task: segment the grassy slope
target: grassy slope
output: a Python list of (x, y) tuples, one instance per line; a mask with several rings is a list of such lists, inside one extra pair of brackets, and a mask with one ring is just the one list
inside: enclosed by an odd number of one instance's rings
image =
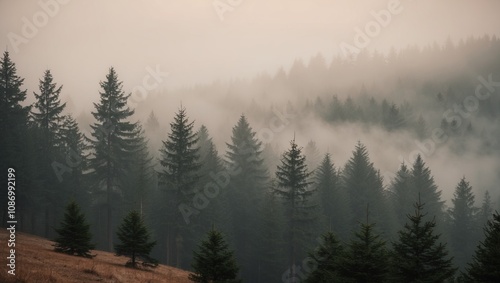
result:
[(7, 240), (8, 235), (5, 228), (0, 228), (0, 282), (77, 282), (160, 282), (183, 283), (191, 282), (188, 278), (189, 272), (163, 265), (153, 269), (132, 269), (124, 266), (128, 259), (124, 257), (117, 257), (112, 253), (100, 251), (92, 251), (93, 254), (97, 254), (96, 258), (90, 259), (67, 255), (59, 253), (53, 251), (53, 242), (46, 239), (23, 233), (17, 233), (16, 238), (16, 276), (8, 275), (7, 258), (8, 254)]

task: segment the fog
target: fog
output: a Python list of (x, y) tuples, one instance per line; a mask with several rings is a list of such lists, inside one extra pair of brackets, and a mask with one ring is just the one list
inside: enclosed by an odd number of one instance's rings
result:
[[(166, 74), (146, 95), (136, 96), (137, 118), (144, 121), (152, 109), (159, 116), (163, 128), (167, 127), (173, 114), (182, 101), (198, 126), (202, 123), (208, 126), (221, 152), (225, 151), (224, 144), (229, 138), (231, 129), (241, 114), (258, 117), (247, 111), (254, 102), (267, 112), (273, 104), (286, 102), (303, 103), (306, 93), (296, 94), (281, 89), (244, 91), (245, 83), (261, 76), (271, 77), (283, 72), (290, 74), (292, 65), (297, 62), (307, 65), (310, 59), (321, 53), (327, 65), (335, 57), (344, 55), (339, 48), (342, 42), (353, 44), (357, 28), (363, 29), (367, 23), (374, 20), (373, 12), (387, 10), (392, 1), (351, 1), (344, 3), (336, 1), (231, 1), (230, 9), (218, 12), (214, 5), (217, 1), (98, 1), (70, 1), (66, 3), (50, 1), (5, 1), (0, 1), (0, 44), (10, 51), (20, 73), (25, 76), (25, 86), (30, 93), (37, 89), (38, 81), (45, 69), (51, 69), (57, 83), (64, 84), (62, 96), (75, 116), (88, 115), (98, 97), (99, 84), (110, 66), (115, 67), (127, 93), (142, 84), (150, 69), (157, 69)], [(445, 45), (446, 40), (457, 41), (471, 36), (498, 35), (500, 2), (492, 1), (415, 1), (396, 1), (399, 13), (393, 14), (388, 25), (370, 40), (366, 50), (389, 54), (391, 49), (399, 50), (411, 46)], [(283, 145), (297, 130), (298, 142), (305, 145), (309, 140), (316, 140), (322, 153), (330, 151), (340, 167), (349, 157), (354, 145), (358, 140), (366, 144), (376, 166), (383, 172), (394, 172), (415, 147), (415, 142), (404, 133), (392, 133), (351, 124), (332, 127), (315, 120), (301, 120), (300, 124), (307, 125), (303, 131), (296, 128), (297, 121), (286, 127), (285, 131), (276, 134), (271, 143)], [(497, 180), (497, 172), (483, 172), (476, 164), (498, 167), (495, 156), (476, 157), (470, 154), (459, 156), (451, 155), (444, 146), (426, 159), (436, 176), (436, 180), (448, 198), (460, 176), (467, 175), (478, 190), (486, 189)], [(339, 98), (345, 98), (352, 87), (359, 89), (359, 82), (382, 86), (392, 75), (368, 70), (366, 74), (355, 74), (333, 84)], [(226, 93), (212, 92), (194, 86), (228, 83), (237, 80), (243, 85), (237, 92), (225, 87)], [(30, 39), (25, 33), (26, 20), (35, 24), (44, 18), (36, 18), (37, 13), (44, 11), (42, 3), (47, 3), (50, 13), (47, 21), (37, 25)], [(415, 95), (394, 96), (395, 102), (414, 101)], [(26, 37), (26, 42), (15, 42), (8, 36), (12, 33)], [(254, 119), (252, 123), (256, 131), (267, 122)], [(161, 103), (145, 104), (147, 98)], [(34, 96), (28, 95), (28, 101), (32, 102)], [(452, 72), (454, 66), (443, 74)]]

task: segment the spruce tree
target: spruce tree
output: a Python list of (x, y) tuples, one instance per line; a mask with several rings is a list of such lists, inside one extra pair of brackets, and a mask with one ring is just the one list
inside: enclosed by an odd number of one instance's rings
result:
[(241, 260), (241, 269), (242, 279), (246, 281), (257, 281), (258, 259), (261, 258), (254, 247), (258, 244), (258, 235), (262, 220), (260, 213), (267, 186), (268, 178), (268, 173), (264, 165), (264, 161), (262, 153), (262, 144), (256, 137), (256, 133), (249, 124), (246, 117), (242, 115), (232, 130), (232, 134), (230, 143), (226, 143), (227, 147), (225, 158), (226, 171), (230, 178), (227, 191), (227, 198), (231, 206), (232, 227), (230, 235), (234, 237), (236, 256)]
[(132, 267), (136, 267), (138, 261), (142, 261), (142, 264), (148, 266), (156, 267), (158, 264), (157, 260), (153, 259), (149, 255), (152, 249), (155, 245), (157, 241), (150, 241), (151, 236), (138, 211), (133, 210), (126, 216), (117, 231), (117, 235), (120, 242), (115, 245), (115, 251), (117, 256), (126, 256), (131, 258), (127, 265)]
[[(16, 186), (17, 190), (16, 199), (18, 200), (16, 208), (19, 216), (27, 217), (28, 210), (33, 213), (40, 207), (36, 202), (32, 201), (35, 191), (31, 188), (37, 188), (36, 184), (39, 176), (37, 169), (37, 164), (33, 162), (34, 157), (40, 152), (35, 148), (35, 138), (28, 125), (29, 117), (31, 106), (23, 106), (26, 96), (26, 90), (23, 90), (24, 79), (18, 76), (15, 63), (10, 59), (10, 54), (6, 51), (0, 59), (0, 157), (1, 162), (0, 168), (3, 172), (7, 172), (8, 167), (16, 169)], [(7, 222), (7, 216), (6, 209), (2, 209), (3, 224)], [(7, 194), (3, 194), (1, 198), (2, 203), (7, 203)], [(7, 175), (5, 174), (1, 177), (2, 183), (7, 184)], [(24, 224), (21, 222), (19, 227), (24, 228)]]
[(72, 201), (67, 205), (65, 214), (60, 226), (61, 227), (54, 230), (58, 233), (58, 237), (55, 240), (55, 250), (59, 252), (85, 257), (92, 257), (90, 250), (95, 248), (91, 241), (90, 225), (86, 222), (84, 214), (80, 210), (80, 208), (75, 201)]
[(308, 275), (304, 282), (307, 283), (325, 283), (346, 282), (340, 275), (340, 266), (344, 252), (342, 246), (333, 232), (329, 232), (321, 235), (322, 242), (310, 256), (310, 260), (309, 264), (313, 266), (314, 270), (310, 273)]
[[(303, 255), (305, 249), (304, 244), (310, 241), (311, 236), (308, 232), (310, 226), (314, 221), (316, 217), (313, 213), (316, 205), (310, 203), (311, 196), (316, 191), (309, 186), (313, 183), (310, 180), (311, 171), (309, 173), (306, 163), (306, 157), (302, 154), (302, 150), (293, 139), (290, 143), (290, 149), (283, 154), (281, 161), (281, 165), (278, 165), (276, 173), (277, 184), (273, 192), (284, 199), (287, 228), (286, 234), (288, 235), (286, 240), (289, 247), (289, 256), (290, 272), (295, 272), (294, 266), (299, 257)], [(290, 278), (296, 278), (295, 274), (290, 274)]]
[(411, 184), (413, 193), (414, 203), (420, 198), (421, 202), (426, 204), (426, 214), (427, 220), (435, 218), (438, 226), (444, 221), (444, 201), (441, 200), (441, 192), (436, 185), (430, 170), (426, 165), (421, 156), (418, 155), (411, 170)]
[(348, 244), (343, 258), (340, 264), (340, 275), (344, 277), (346, 282), (386, 282), (388, 277), (388, 254), (385, 241), (380, 239), (380, 235), (375, 233), (374, 230), (375, 224), (371, 223), (361, 223), (359, 231), (354, 232), (354, 236)]
[(500, 213), (495, 212), (484, 228), (485, 239), (477, 246), (472, 262), (468, 265), (466, 277), (467, 277), (469, 281), (478, 282), (500, 282), (500, 268), (499, 270), (500, 262)]
[(450, 219), (450, 242), (456, 265), (462, 270), (471, 259), (474, 252), (474, 249), (478, 241), (476, 225), (477, 215), (478, 210), (474, 205), (474, 195), (471, 187), (464, 177), (463, 177), (457, 186), (454, 193), (454, 197), (452, 200), (452, 206), (448, 211)]
[(487, 221), (490, 220), (493, 213), (493, 208), (489, 191), (485, 191), (482, 204), (480, 209), (478, 213), (478, 221), (479, 227), (482, 227), (487, 224)]
[(392, 220), (388, 213), (382, 180), (378, 171), (374, 168), (373, 164), (370, 160), (366, 147), (358, 141), (352, 156), (348, 161), (342, 173), (342, 184), (349, 197), (349, 201), (352, 213), (352, 222), (351, 227), (355, 227), (355, 223), (362, 221), (365, 217), (366, 208), (368, 204), (371, 209), (371, 214), (375, 222), (379, 224), (383, 229), (387, 230), (392, 229)]
[(90, 176), (94, 181), (95, 195), (99, 195), (103, 196), (103, 203), (106, 209), (106, 239), (108, 251), (112, 249), (113, 230), (113, 211), (118, 205), (112, 201), (120, 198), (124, 177), (127, 173), (126, 167), (130, 160), (130, 153), (135, 151), (137, 147), (137, 130), (136, 123), (133, 123), (128, 120), (134, 113), (127, 105), (127, 99), (131, 96), (122, 90), (122, 82), (119, 80), (114, 68), (110, 68), (105, 81), (100, 82), (101, 89), (99, 103), (94, 103), (95, 112), (92, 112), (96, 122), (90, 126), (92, 130), (91, 136), (88, 140), (92, 149), (89, 162), (92, 170)]
[(193, 252), (194, 258), (192, 265), (194, 272), (189, 275), (189, 279), (194, 282), (207, 283), (211, 282), (216, 283), (237, 283), (242, 281), (237, 279), (239, 268), (238, 268), (234, 254), (230, 249), (223, 236), (220, 232), (212, 228), (207, 234), (207, 238), (198, 246), (198, 250)]
[(167, 204), (169, 223), (167, 223), (167, 245), (168, 253), (167, 258), (174, 259), (173, 263), (169, 262), (166, 264), (172, 264), (178, 267), (182, 267), (183, 244), (185, 247), (185, 241), (190, 240), (190, 232), (187, 226), (190, 222), (194, 210), (193, 205), (193, 199), (198, 189), (197, 184), (199, 177), (199, 150), (196, 146), (198, 139), (196, 134), (193, 130), (194, 122), (190, 122), (187, 116), (186, 110), (182, 105), (175, 116), (174, 121), (170, 124), (171, 130), (166, 141), (163, 141), (163, 146), (161, 150), (162, 156), (160, 162), (163, 170), (159, 173), (160, 181), (167, 195), (169, 203)]
[(402, 226), (406, 223), (407, 217), (405, 216), (411, 213), (411, 204), (414, 203), (414, 194), (412, 190), (411, 183), (411, 176), (410, 172), (407, 167), (406, 164), (402, 163), (400, 168), (396, 174), (396, 177), (392, 181), (389, 189), (392, 202), (393, 210), (397, 218), (397, 222), (398, 226)]
[(50, 224), (50, 215), (58, 204), (58, 198), (61, 192), (60, 182), (57, 181), (51, 165), (54, 160), (60, 159), (64, 160), (66, 156), (61, 156), (59, 151), (61, 143), (60, 129), (62, 125), (63, 116), (61, 114), (65, 107), (65, 103), (61, 103), (59, 97), (62, 87), (53, 82), (53, 78), (50, 70), (46, 70), (42, 79), (39, 80), (39, 93), (34, 92), (35, 100), (34, 109), (31, 113), (34, 121), (38, 128), (40, 134), (39, 138), (40, 162), (38, 167), (44, 177), (42, 190), (45, 201), (45, 236), (48, 236)]
[(404, 229), (398, 232), (399, 236), (398, 240), (393, 243), (393, 251), (391, 255), (391, 279), (395, 282), (445, 282), (453, 277), (455, 270), (452, 265), (452, 258), (448, 257), (448, 253), (445, 245), (439, 241), (440, 235), (434, 232), (436, 224), (434, 220), (428, 221), (424, 221), (424, 205), (418, 201), (415, 205), (415, 211), (413, 215), (408, 214), (409, 221), (405, 224)]
[(330, 154), (326, 154), (320, 165), (316, 170), (315, 175), (315, 185), (318, 191), (317, 196), (320, 200), (322, 211), (326, 219), (327, 227), (338, 232), (341, 238), (348, 238), (350, 220), (349, 201), (347, 194), (341, 185), (339, 176), (339, 172), (337, 172), (331, 159)]
[(63, 117), (61, 114), (67, 103), (60, 103), (60, 93), (62, 89), (62, 86), (57, 87), (57, 84), (53, 82), (53, 78), (50, 70), (45, 70), (43, 78), (39, 82), (39, 93), (34, 92), (34, 94), (36, 101), (34, 105), (36, 110), (32, 112), (34, 120), (38, 125), (42, 132), (44, 139), (41, 141), (44, 147), (43, 150), (50, 152), (54, 146), (58, 146), (59, 136), (59, 131)]

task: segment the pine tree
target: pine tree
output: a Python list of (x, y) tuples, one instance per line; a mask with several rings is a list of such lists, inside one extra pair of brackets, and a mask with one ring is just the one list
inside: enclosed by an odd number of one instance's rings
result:
[(452, 258), (449, 259), (445, 244), (439, 242), (440, 235), (434, 232), (436, 224), (434, 220), (428, 221), (424, 221), (424, 205), (418, 201), (415, 205), (415, 213), (412, 215), (408, 214), (409, 223), (406, 223), (404, 229), (398, 232), (399, 236), (398, 241), (393, 243), (393, 251), (391, 257), (392, 279), (396, 282), (445, 282), (453, 277), (455, 270), (452, 266)]
[(124, 218), (122, 223), (118, 229), (117, 234), (120, 243), (115, 245), (115, 251), (117, 256), (126, 256), (131, 258), (127, 265), (133, 267), (137, 267), (137, 261), (142, 261), (142, 264), (148, 266), (156, 267), (158, 264), (157, 260), (153, 259), (149, 255), (152, 249), (155, 245), (157, 241), (150, 241), (150, 234), (141, 217), (138, 211), (133, 210)]
[(320, 200), (321, 207), (325, 218), (329, 228), (339, 232), (341, 238), (347, 237), (349, 232), (350, 214), (347, 194), (340, 183), (339, 173), (335, 169), (334, 165), (331, 159), (330, 154), (326, 154), (320, 165), (316, 170), (315, 179), (315, 183), (318, 193), (317, 195)]
[(53, 78), (50, 70), (45, 70), (43, 78), (39, 82), (39, 89), (40, 93), (33, 92), (36, 99), (35, 105), (34, 105), (37, 111), (32, 113), (35, 122), (37, 123), (43, 134), (44, 139), (42, 141), (44, 148), (42, 149), (51, 153), (52, 147), (53, 147), (58, 145), (59, 137), (59, 130), (63, 117), (61, 114), (67, 103), (61, 103), (59, 98), (62, 86), (57, 87), (57, 84), (53, 82)]
[(500, 262), (500, 214), (496, 211), (490, 221), (489, 219), (484, 229), (485, 238), (477, 247), (472, 261), (467, 269), (467, 277), (469, 281), (478, 282), (500, 282), (500, 268), (499, 270)]
[(80, 208), (75, 201), (71, 201), (67, 206), (62, 223), (59, 228), (54, 229), (58, 233), (58, 237), (55, 240), (55, 250), (59, 252), (85, 257), (92, 257), (90, 250), (95, 248), (91, 241), (92, 236), (90, 232), (90, 225), (86, 222), (84, 214), (80, 210)]
[(410, 172), (407, 167), (406, 164), (402, 163), (400, 168), (397, 173), (395, 179), (391, 183), (389, 190), (391, 195), (392, 203), (393, 208), (397, 219), (398, 226), (403, 226), (406, 222), (407, 218), (406, 217), (411, 211), (411, 204), (414, 203), (414, 192), (412, 191), (411, 180), (411, 176)]
[[(174, 121), (170, 124), (171, 130), (166, 141), (163, 141), (163, 146), (161, 150), (162, 157), (160, 161), (163, 170), (158, 174), (166, 192), (169, 202), (167, 206), (170, 221), (167, 225), (167, 239), (168, 259), (175, 259), (175, 267), (182, 267), (182, 245), (188, 238), (190, 234), (186, 225), (190, 223), (190, 218), (195, 208), (192, 207), (194, 197), (198, 189), (197, 184), (199, 177), (199, 150), (196, 146), (198, 139), (196, 134), (193, 130), (194, 122), (189, 122), (186, 112), (186, 108), (181, 107), (175, 116)], [(166, 264), (173, 264), (169, 262)]]
[(229, 174), (230, 178), (227, 191), (227, 198), (230, 204), (232, 223), (232, 231), (231, 235), (234, 239), (236, 255), (241, 261), (241, 269), (242, 279), (246, 281), (257, 281), (255, 270), (259, 270), (257, 264), (261, 257), (254, 247), (258, 245), (258, 235), (262, 220), (260, 212), (262, 208), (262, 203), (265, 196), (267, 186), (268, 176), (262, 155), (262, 143), (256, 138), (256, 134), (249, 124), (246, 117), (242, 115), (232, 130), (231, 143), (226, 143), (227, 149), (225, 157), (227, 173)]
[(198, 250), (193, 252), (194, 258), (192, 265), (194, 272), (189, 275), (189, 279), (194, 282), (207, 283), (211, 282), (216, 283), (237, 283), (242, 281), (237, 279), (239, 269), (236, 263), (236, 260), (233, 253), (229, 248), (222, 234), (218, 231), (212, 228), (207, 234), (207, 238), (200, 243)]
[[(290, 149), (283, 154), (281, 161), (281, 165), (278, 165), (276, 175), (277, 185), (273, 192), (285, 200), (285, 209), (287, 225), (287, 233), (288, 237), (286, 240), (289, 247), (289, 257), (290, 271), (295, 272), (294, 265), (305, 249), (304, 244), (311, 237), (307, 232), (309, 227), (313, 223), (316, 216), (311, 213), (315, 208), (314, 204), (309, 203), (312, 195), (316, 191), (310, 188), (311, 183), (310, 178), (311, 172), (309, 172), (306, 163), (306, 157), (302, 154), (302, 150), (293, 139), (290, 143)], [(289, 278), (295, 278), (295, 274), (291, 274)]]
[(380, 174), (374, 167), (369, 158), (366, 147), (358, 141), (352, 156), (348, 161), (342, 173), (342, 183), (346, 192), (348, 192), (352, 214), (352, 227), (354, 227), (356, 222), (362, 221), (365, 217), (366, 207), (368, 204), (371, 208), (374, 222), (378, 223), (386, 230), (392, 228), (391, 220), (387, 212), (387, 208), (382, 180)]
[(454, 193), (454, 197), (452, 200), (452, 206), (448, 211), (450, 219), (450, 242), (456, 265), (461, 269), (463, 269), (472, 257), (475, 246), (478, 240), (476, 228), (477, 209), (474, 205), (474, 195), (471, 187), (464, 177), (463, 177), (457, 186)]
[(413, 193), (414, 203), (419, 197), (422, 203), (425, 203), (426, 207), (426, 217), (429, 219), (435, 218), (438, 226), (444, 221), (444, 217), (443, 213), (444, 207), (444, 201), (441, 200), (441, 192), (436, 185), (430, 170), (426, 165), (420, 155), (418, 155), (413, 165), (411, 172), (411, 184)]
[[(38, 178), (36, 164), (31, 164), (34, 156), (39, 152), (34, 147), (34, 135), (30, 135), (28, 123), (31, 106), (24, 106), (22, 105), (26, 98), (26, 90), (22, 90), (24, 79), (17, 75), (16, 64), (12, 61), (8, 52), (4, 52), (3, 56), (0, 60), (0, 158), (0, 168), (3, 172), (7, 172), (8, 167), (15, 168), (18, 178), (16, 178), (16, 186), (18, 194), (16, 194), (18, 215), (25, 217), (28, 210), (35, 211), (39, 206), (31, 200), (34, 194), (35, 183)], [(7, 217), (6, 209), (1, 209), (3, 223), (6, 223)], [(4, 194), (1, 198), (2, 203), (7, 203), (7, 194)], [(5, 173), (1, 179), (5, 185), (8, 181)], [(24, 228), (21, 222), (19, 227)]]
[(340, 275), (340, 266), (343, 254), (343, 248), (336, 236), (331, 231), (321, 236), (322, 241), (319, 247), (314, 251), (316, 252), (310, 254), (310, 263), (315, 269), (309, 274), (304, 282), (307, 283), (325, 283), (346, 282)]
[(59, 182), (57, 181), (51, 165), (54, 159), (64, 159), (65, 156), (61, 156), (59, 151), (61, 143), (60, 130), (63, 118), (61, 114), (65, 107), (65, 103), (62, 104), (59, 97), (62, 87), (53, 82), (53, 78), (50, 70), (46, 70), (43, 77), (39, 82), (39, 94), (33, 92), (36, 99), (35, 106), (36, 111), (31, 112), (34, 121), (38, 128), (40, 134), (39, 139), (40, 144), (39, 148), (40, 152), (39, 169), (44, 177), (42, 190), (45, 201), (45, 235), (47, 238), (50, 228), (50, 215), (59, 202), (57, 201), (62, 189)]
[(107, 247), (110, 251), (113, 246), (112, 241), (113, 235), (112, 230), (113, 224), (112, 212), (116, 206), (112, 199), (119, 199), (121, 190), (123, 186), (123, 178), (127, 174), (126, 167), (130, 160), (130, 153), (135, 151), (137, 147), (137, 129), (136, 124), (127, 120), (135, 113), (127, 105), (127, 100), (131, 94), (126, 95), (122, 89), (122, 82), (118, 78), (114, 68), (110, 68), (105, 81), (101, 81), (100, 102), (94, 104), (96, 111), (92, 113), (96, 121), (91, 127), (92, 131), (91, 133), (92, 137), (88, 139), (92, 149), (92, 153), (90, 157), (91, 179), (95, 181), (96, 195), (100, 194), (104, 195), (104, 204), (106, 208), (106, 225)]
[(59, 130), (61, 145), (60, 150), (66, 164), (52, 163), (53, 170), (60, 170), (59, 175), (59, 181), (62, 181), (62, 188), (64, 188), (64, 194), (63, 198), (68, 199), (78, 199), (83, 207), (88, 207), (84, 204), (90, 204), (90, 193), (87, 188), (87, 183), (84, 177), (84, 173), (88, 168), (87, 152), (88, 146), (85, 141), (85, 137), (81, 132), (75, 119), (69, 115), (63, 117), (61, 128)]
[(487, 221), (490, 220), (493, 213), (493, 208), (489, 191), (485, 191), (482, 204), (478, 214), (478, 223), (480, 227), (482, 227), (487, 224)]
[(386, 282), (388, 275), (388, 253), (385, 246), (386, 245), (385, 241), (381, 240), (379, 235), (374, 232), (375, 223), (362, 223), (360, 226), (360, 230), (354, 233), (354, 237), (347, 246), (347, 248), (343, 258), (340, 264), (340, 275), (346, 278), (345, 282)]

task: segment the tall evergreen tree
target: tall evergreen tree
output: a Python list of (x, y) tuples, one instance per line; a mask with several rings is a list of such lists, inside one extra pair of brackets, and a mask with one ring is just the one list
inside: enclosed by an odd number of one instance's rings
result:
[(326, 154), (320, 165), (316, 170), (315, 175), (315, 184), (318, 192), (317, 195), (320, 200), (321, 207), (329, 229), (337, 231), (342, 238), (347, 238), (350, 232), (349, 227), (351, 220), (350, 221), (349, 200), (345, 188), (341, 186), (339, 174), (335, 169), (334, 165), (331, 159), (330, 154)]
[(311, 196), (316, 191), (309, 186), (313, 183), (310, 180), (311, 171), (309, 173), (306, 163), (306, 157), (302, 154), (302, 150), (293, 139), (290, 143), (290, 149), (283, 154), (281, 161), (281, 165), (278, 165), (276, 173), (277, 185), (273, 192), (284, 199), (287, 226), (287, 233), (288, 237), (286, 240), (289, 247), (289, 261), (291, 274), (289, 278), (295, 278), (294, 269), (296, 261), (303, 254), (305, 249), (304, 245), (311, 237), (308, 232), (308, 227), (313, 223), (316, 216), (312, 213), (316, 205), (310, 203)]
[(406, 165), (407, 164), (402, 163), (400, 168), (397, 173), (395, 179), (391, 183), (389, 190), (391, 195), (392, 204), (397, 220), (398, 226), (402, 226), (406, 223), (407, 217), (405, 216), (411, 213), (411, 208), (410, 204), (414, 203), (414, 192), (412, 191), (411, 180), (411, 174)]
[(242, 115), (232, 130), (231, 143), (226, 143), (227, 147), (225, 158), (227, 172), (230, 176), (227, 194), (228, 200), (231, 204), (232, 228), (232, 235), (234, 239), (236, 254), (241, 263), (241, 269), (242, 279), (246, 281), (257, 281), (255, 270), (258, 270), (259, 255), (254, 247), (258, 244), (258, 234), (262, 221), (260, 212), (262, 207), (262, 201), (265, 195), (268, 179), (268, 174), (264, 164), (262, 153), (262, 143), (256, 138), (256, 134), (249, 124), (246, 117)]
[(136, 267), (137, 261), (141, 260), (144, 265), (153, 266), (153, 267), (157, 266), (158, 262), (149, 256), (152, 249), (155, 245), (157, 241), (150, 241), (150, 234), (141, 217), (138, 211), (133, 210), (124, 218), (122, 223), (118, 229), (117, 234), (120, 243), (115, 245), (115, 251), (117, 256), (126, 256), (130, 257), (130, 261), (126, 264), (132, 267)]
[(411, 170), (411, 186), (412, 186), (414, 202), (420, 197), (422, 203), (425, 203), (426, 207), (426, 214), (427, 220), (431, 219), (435, 217), (438, 227), (444, 220), (444, 201), (441, 200), (441, 192), (436, 185), (430, 170), (426, 165), (420, 155), (418, 155)]
[(450, 219), (450, 236), (452, 252), (455, 260), (455, 264), (461, 269), (465, 268), (466, 264), (471, 260), (476, 245), (478, 240), (476, 227), (477, 213), (478, 209), (474, 206), (474, 198), (475, 198), (470, 185), (463, 176), (455, 190), (453, 199), (452, 200), (452, 206), (448, 211)]
[[(31, 106), (23, 106), (26, 98), (26, 90), (23, 90), (24, 79), (18, 75), (15, 63), (11, 60), (9, 52), (6, 51), (0, 59), (0, 158), (1, 161), (0, 168), (4, 173), (10, 167), (16, 169), (16, 186), (18, 194), (16, 194), (16, 210), (18, 216), (27, 218), (29, 211), (34, 215), (35, 211), (40, 206), (33, 199), (37, 182), (39, 175), (35, 164), (32, 159), (38, 152), (34, 146), (35, 144), (33, 135), (28, 125)], [(7, 206), (2, 207), (2, 223), (7, 223)], [(7, 175), (4, 174), (1, 179), (3, 184), (7, 184)], [(1, 198), (2, 203), (7, 203), (7, 194), (4, 194)], [(20, 228), (25, 229), (25, 222), (20, 222)]]
[(236, 283), (242, 281), (237, 279), (239, 268), (236, 263), (236, 260), (233, 253), (230, 249), (223, 236), (219, 231), (212, 229), (207, 234), (207, 238), (201, 242), (197, 251), (194, 251), (194, 260), (192, 265), (194, 272), (189, 275), (189, 279), (194, 282), (207, 283), (211, 282), (218, 283)]
[(345, 279), (340, 276), (340, 266), (344, 252), (342, 246), (334, 233), (328, 232), (321, 236), (322, 241), (315, 251), (316, 252), (310, 254), (310, 263), (315, 269), (309, 274), (304, 282), (307, 283), (326, 283), (345, 282)]
[(94, 248), (94, 246), (91, 242), (92, 236), (90, 232), (90, 225), (86, 223), (85, 215), (80, 210), (80, 208), (75, 201), (71, 201), (67, 206), (60, 228), (55, 229), (59, 236), (55, 240), (55, 249), (56, 251), (78, 256), (91, 257), (90, 250)]
[(470, 281), (477, 282), (500, 282), (500, 269), (498, 268), (500, 265), (500, 214), (496, 211), (490, 221), (489, 219), (484, 229), (485, 239), (478, 245), (472, 261), (467, 269), (467, 277)]
[(110, 68), (105, 81), (100, 82), (101, 89), (99, 103), (94, 103), (95, 111), (92, 113), (96, 121), (91, 127), (92, 131), (91, 136), (88, 140), (92, 149), (92, 153), (90, 157), (90, 165), (92, 170), (91, 179), (95, 180), (94, 186), (96, 189), (96, 194), (104, 194), (104, 203), (106, 210), (106, 235), (107, 247), (110, 251), (113, 246), (112, 242), (113, 236), (113, 209), (117, 206), (113, 202), (114, 199), (119, 199), (121, 190), (123, 187), (123, 179), (126, 174), (126, 167), (129, 162), (130, 153), (135, 151), (137, 147), (137, 130), (136, 123), (133, 123), (128, 120), (134, 113), (127, 105), (127, 99), (131, 96), (126, 94), (122, 89), (122, 82), (119, 80), (114, 68)]
[(88, 146), (86, 143), (85, 136), (81, 132), (75, 119), (69, 115), (63, 117), (62, 125), (59, 131), (61, 144), (61, 152), (65, 162), (64, 164), (52, 162), (53, 169), (58, 171), (57, 175), (62, 183), (64, 198), (67, 199), (76, 199), (85, 207), (90, 204), (90, 193), (87, 187), (87, 183), (83, 174), (88, 168), (87, 152)]
[(359, 231), (355, 232), (353, 237), (348, 245), (345, 253), (340, 265), (340, 275), (344, 277), (346, 282), (386, 282), (388, 275), (388, 254), (385, 241), (381, 240), (379, 234), (374, 233), (374, 228), (375, 224), (371, 223), (361, 223)]
[(345, 189), (348, 193), (353, 217), (352, 218), (353, 223), (351, 227), (354, 227), (355, 223), (361, 221), (365, 218), (367, 205), (370, 206), (374, 221), (386, 230), (392, 228), (391, 220), (387, 212), (387, 208), (383, 185), (381, 177), (378, 171), (374, 167), (369, 158), (366, 147), (358, 141), (352, 156), (348, 161), (342, 173), (342, 183)]
[(418, 201), (415, 205), (415, 213), (412, 215), (408, 214), (409, 223), (406, 223), (404, 229), (398, 232), (399, 236), (398, 241), (393, 243), (393, 251), (391, 257), (391, 264), (392, 274), (391, 279), (395, 282), (445, 282), (453, 277), (455, 270), (452, 266), (452, 258), (449, 258), (445, 244), (439, 242), (440, 235), (434, 232), (436, 224), (434, 220), (428, 221), (424, 221), (424, 205)]
[(53, 82), (53, 78), (50, 70), (46, 70), (43, 77), (39, 82), (39, 93), (33, 92), (36, 100), (34, 105), (36, 111), (31, 112), (34, 121), (38, 128), (40, 134), (39, 139), (40, 144), (39, 148), (40, 152), (39, 169), (42, 173), (44, 177), (42, 190), (45, 201), (45, 236), (48, 236), (50, 224), (50, 216), (54, 209), (58, 204), (58, 198), (61, 191), (60, 182), (57, 182), (56, 177), (53, 172), (51, 164), (56, 159), (61, 156), (59, 151), (60, 147), (60, 129), (62, 125), (63, 116), (61, 114), (65, 107), (65, 103), (61, 103), (59, 96), (63, 86), (57, 87), (57, 84)]
[(52, 148), (58, 145), (59, 136), (59, 131), (63, 117), (61, 114), (67, 103), (61, 103), (59, 95), (62, 89), (62, 86), (57, 87), (57, 84), (53, 82), (53, 78), (50, 70), (45, 70), (43, 78), (39, 82), (39, 93), (33, 92), (36, 99), (35, 105), (36, 112), (32, 112), (34, 120), (38, 125), (41, 130), (44, 137), (42, 141), (44, 148), (44, 150), (50, 152)]
[(485, 191), (482, 204), (480, 209), (478, 213), (478, 223), (480, 227), (482, 227), (487, 224), (487, 221), (490, 220), (493, 213), (493, 206), (491, 201), (491, 197), (489, 191)]
[(160, 173), (160, 181), (164, 185), (169, 201), (167, 206), (169, 219), (167, 235), (167, 264), (173, 264), (178, 267), (182, 266), (183, 245), (190, 235), (187, 225), (192, 212), (192, 206), (194, 197), (198, 189), (197, 184), (199, 177), (199, 150), (196, 146), (198, 139), (197, 135), (193, 130), (194, 122), (190, 122), (187, 116), (185, 107), (181, 107), (175, 116), (174, 121), (170, 124), (171, 130), (166, 141), (163, 141), (163, 146), (161, 150), (162, 158), (160, 162), (162, 169)]

